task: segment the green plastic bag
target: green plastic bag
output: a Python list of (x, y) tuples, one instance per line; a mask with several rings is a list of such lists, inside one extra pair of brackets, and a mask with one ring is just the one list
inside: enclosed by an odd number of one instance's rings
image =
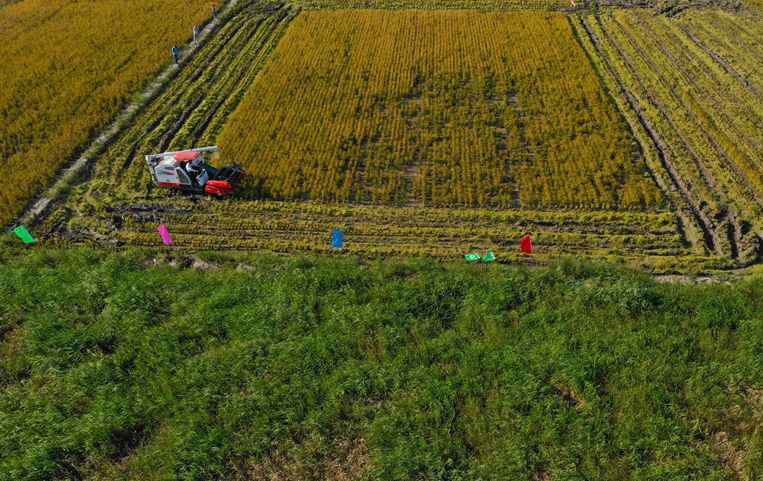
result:
[(481, 256), (479, 254), (473, 253), (469, 253), (464, 256), (464, 257), (467, 262), (477, 262), (481, 260)]
[(14, 231), (17, 236), (21, 239), (23, 243), (27, 245), (34, 244), (37, 242), (33, 237), (29, 231), (23, 226), (18, 226)]
[(491, 249), (484, 257), (482, 257), (481, 261), (485, 263), (490, 263), (495, 262), (496, 258), (496, 257)]

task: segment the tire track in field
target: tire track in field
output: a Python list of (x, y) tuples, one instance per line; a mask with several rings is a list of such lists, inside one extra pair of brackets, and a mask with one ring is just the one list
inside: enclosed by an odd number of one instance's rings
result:
[[(657, 78), (647, 81), (664, 89), (667, 98), (675, 103), (689, 125), (698, 126), (699, 130), (688, 128), (678, 128), (668, 114), (668, 110), (660, 109), (702, 173), (702, 178), (719, 203), (715, 216), (715, 229), (724, 241), (728, 240), (728, 249), (732, 259), (736, 259), (741, 251), (745, 253), (746, 263), (758, 256), (749, 250), (758, 239), (746, 237), (736, 210), (741, 208), (755, 223), (756, 213), (748, 210), (747, 201), (753, 210), (762, 206), (751, 178), (742, 169), (743, 163), (755, 170), (754, 160), (746, 153), (740, 150), (738, 160), (732, 159), (728, 149), (720, 144), (720, 136), (733, 143), (728, 132), (720, 126), (718, 118), (725, 120), (732, 132), (747, 140), (748, 136), (740, 133), (732, 122), (713, 89), (707, 85), (703, 85), (686, 69), (684, 64), (660, 42), (645, 47), (642, 40), (654, 41), (656, 33), (651, 24), (638, 17), (624, 15), (620, 18), (612, 15), (611, 20), (626, 42)], [(675, 87), (684, 83), (693, 89), (685, 91), (686, 100)], [(703, 70), (700, 75), (712, 82), (718, 77)], [(665, 57), (666, 70), (662, 68), (660, 53)], [(713, 156), (708, 156), (708, 147), (718, 162), (713, 161)], [(695, 148), (703, 151), (703, 155), (697, 155)], [(646, 95), (652, 97), (647, 90)], [(723, 186), (723, 190), (717, 188)]]
[[(691, 73), (687, 71), (682, 61), (678, 58), (660, 42), (656, 42), (657, 48), (672, 65), (673, 69), (683, 80), (688, 85), (695, 89), (701, 98), (706, 100), (713, 107), (712, 112), (707, 108), (703, 108), (699, 105), (695, 106), (709, 124), (711, 129), (718, 134), (722, 133), (719, 123), (714, 117), (720, 117), (723, 124), (728, 126), (738, 138), (756, 144), (755, 139), (749, 139), (735, 124), (722, 104), (723, 100), (717, 97), (717, 93), (693, 78)], [(707, 135), (707, 140), (725, 164), (733, 171), (742, 187), (757, 205), (762, 206), (760, 193), (749, 176), (739, 165), (740, 160), (747, 164), (748, 168), (754, 169), (754, 161), (745, 153), (740, 151), (742, 158), (734, 159), (728, 151), (712, 135)], [(636, 18), (634, 29), (643, 28), (645, 33), (652, 38), (658, 38), (658, 34), (650, 24)], [(704, 74), (711, 84), (720, 84), (720, 80), (710, 73), (705, 71)], [(692, 115), (693, 119), (700, 125), (697, 115)], [(760, 148), (759, 144), (753, 147)], [(679, 39), (672, 39), (679, 42)], [(697, 97), (693, 96), (696, 102)]]
[[(675, 120), (667, 113), (671, 110), (649, 90), (642, 82), (642, 87), (649, 98), (670, 125), (672, 129), (680, 139), (693, 161), (701, 176), (701, 180), (708, 186), (711, 192), (718, 192), (718, 182), (715, 176), (702, 161), (684, 132), (676, 125)], [(697, 123), (696, 118), (693, 113), (684, 103), (674, 86), (663, 84), (666, 76), (661, 68), (654, 63), (641, 47), (637, 39), (613, 16), (612, 20), (617, 26), (625, 41), (638, 57), (657, 78), (656, 84), (662, 84), (670, 99), (683, 108), (684, 113), (689, 116)], [(617, 40), (610, 35), (606, 28), (597, 16), (602, 31), (607, 35), (610, 42), (617, 50), (624, 62), (627, 63), (634, 78), (640, 78), (643, 82), (643, 77), (639, 75), (639, 69), (634, 66), (632, 61)]]
[(719, 54), (709, 47), (691, 31), (690, 27), (686, 25), (680, 25), (679, 27), (696, 46), (703, 51), (725, 71), (734, 78), (748, 91), (763, 101), (763, 91), (756, 85), (752, 83), (738, 72), (735, 67), (728, 62)]
[[(581, 16), (580, 20), (592, 44), (608, 69), (610, 74), (620, 88), (620, 93), (624, 96), (631, 108), (635, 112), (640, 124), (655, 146), (660, 162), (667, 173), (674, 188), (681, 194), (696, 224), (702, 232), (705, 244), (710, 251), (720, 255), (720, 241), (713, 223), (702, 209), (699, 202), (694, 197), (672, 161), (669, 148), (645, 114), (638, 101), (627, 88), (621, 76), (612, 66), (607, 54), (585, 18)], [(616, 44), (612, 44), (632, 71), (633, 66)], [(650, 98), (658, 107), (662, 106), (650, 94)], [(641, 82), (638, 76), (634, 75), (634, 78)], [(602, 25), (601, 31), (607, 33)], [(663, 190), (669, 190), (663, 184)], [(647, 91), (643, 85), (643, 89)]]

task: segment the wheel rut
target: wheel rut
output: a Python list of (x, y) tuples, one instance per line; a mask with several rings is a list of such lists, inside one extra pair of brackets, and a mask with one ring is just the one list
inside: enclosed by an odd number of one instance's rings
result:
[[(638, 101), (627, 89), (621, 76), (611, 66), (608, 56), (597, 37), (585, 18), (581, 16), (580, 20), (592, 44), (608, 69), (610, 74), (615, 81), (631, 108), (635, 112), (640, 124), (653, 143), (661, 163), (668, 175), (674, 188), (680, 193), (696, 224), (701, 230), (705, 244), (710, 251), (721, 254), (720, 248), (721, 242), (713, 223), (703, 211), (699, 203), (692, 194), (670, 158), (670, 151), (660, 135), (645, 114)], [(615, 43), (611, 42), (619, 54), (632, 70), (633, 68), (622, 50)], [(606, 32), (597, 17), (596, 18), (603, 32)], [(668, 186), (662, 186), (664, 191)]]

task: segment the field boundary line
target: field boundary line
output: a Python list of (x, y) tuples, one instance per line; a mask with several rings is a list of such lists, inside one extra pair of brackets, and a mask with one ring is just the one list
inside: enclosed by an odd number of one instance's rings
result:
[(27, 206), (19, 216), (7, 226), (6, 231), (10, 231), (18, 225), (34, 225), (42, 214), (46, 212), (53, 202), (66, 193), (66, 192), (91, 163), (136, 117), (139, 112), (153, 101), (169, 83), (207, 42), (219, 28), (223, 24), (233, 15), (240, 0), (227, 0), (224, 7), (219, 10), (216, 17), (209, 19), (197, 35), (196, 41), (192, 40), (184, 46), (179, 56), (177, 64), (173, 62), (166, 66), (144, 89), (133, 96), (136, 100), (130, 101), (108, 126), (92, 140), (81, 155), (73, 161), (62, 167), (52, 184), (40, 194), (28, 202)]

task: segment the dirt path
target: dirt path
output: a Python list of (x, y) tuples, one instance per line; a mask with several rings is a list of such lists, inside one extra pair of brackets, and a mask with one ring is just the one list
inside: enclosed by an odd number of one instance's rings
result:
[(126, 106), (110, 125), (90, 143), (82, 155), (63, 169), (51, 186), (29, 204), (25, 210), (9, 228), (9, 230), (19, 224), (34, 225), (40, 215), (44, 213), (52, 203), (69, 188), (86, 169), (89, 165), (137, 115), (141, 109), (148, 105), (177, 74), (183, 67), (216, 31), (221, 24), (227, 20), (238, 4), (240, 0), (228, 0), (225, 5), (218, 12), (217, 17), (208, 22), (198, 34), (195, 42), (191, 42), (182, 49), (178, 64), (170, 64), (138, 95), (136, 100)]
[[(160, 254), (148, 255), (142, 264), (148, 268), (162, 266), (168, 266), (180, 269), (191, 269), (203, 271), (212, 271), (225, 268), (233, 268), (239, 271), (250, 271), (254, 270), (254, 265), (245, 259), (238, 259), (234, 257), (213, 261), (207, 259), (203, 256), (183, 251), (165, 251)], [(719, 284), (730, 285), (748, 278), (752, 275), (747, 269), (734, 269), (726, 271), (701, 275), (679, 274), (651, 274), (656, 283), (663, 284), (700, 285)], [(515, 268), (538, 269), (545, 269), (549, 267), (549, 263), (535, 262), (529, 258), (522, 261), (515, 260), (510, 263), (501, 265)], [(288, 253), (269, 253), (274, 256), (289, 258), (295, 255)], [(454, 260), (448, 264), (458, 264)], [(359, 262), (363, 262), (362, 258), (358, 258)]]

